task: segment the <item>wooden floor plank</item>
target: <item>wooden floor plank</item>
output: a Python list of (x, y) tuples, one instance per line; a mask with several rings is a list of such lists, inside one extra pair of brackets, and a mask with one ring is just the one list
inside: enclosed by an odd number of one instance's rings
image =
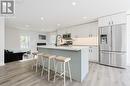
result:
[[(37, 73), (33, 70), (32, 69), (32, 63), (34, 62), (28, 61), (24, 62), (16, 62), (8, 63), (5, 65), (0, 67), (0, 86), (62, 86), (63, 84), (63, 79), (57, 79), (55, 83), (52, 81), (48, 82), (46, 78), (44, 78), (48, 76), (45, 73), (43, 77), (40, 76), (40, 69), (38, 73)], [(67, 79), (66, 84), (68, 86), (130, 86), (130, 68), (124, 69), (122, 69), (110, 67), (105, 66), (94, 63), (90, 63), (89, 66), (89, 72), (87, 76), (83, 82), (81, 83), (74, 80), (72, 81), (74, 82), (70, 82), (69, 79)]]

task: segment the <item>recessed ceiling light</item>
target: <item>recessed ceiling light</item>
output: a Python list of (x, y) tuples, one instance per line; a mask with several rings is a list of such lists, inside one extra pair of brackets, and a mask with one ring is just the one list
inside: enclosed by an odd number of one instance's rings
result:
[(86, 19), (88, 18), (85, 16), (81, 18)]
[(60, 26), (62, 24), (57, 24), (57, 26)]
[(72, 2), (72, 5), (75, 6), (76, 6), (77, 3), (76, 2)]
[(41, 17), (41, 20), (44, 20), (44, 17)]

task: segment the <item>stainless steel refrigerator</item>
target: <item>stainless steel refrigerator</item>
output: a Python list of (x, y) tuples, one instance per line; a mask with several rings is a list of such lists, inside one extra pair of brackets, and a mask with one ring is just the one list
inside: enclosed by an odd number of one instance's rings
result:
[(101, 65), (102, 64), (112, 66), (125, 68), (126, 62), (126, 24), (122, 24), (120, 25), (116, 25), (104, 27), (99, 28), (99, 43), (100, 57), (99, 61)]

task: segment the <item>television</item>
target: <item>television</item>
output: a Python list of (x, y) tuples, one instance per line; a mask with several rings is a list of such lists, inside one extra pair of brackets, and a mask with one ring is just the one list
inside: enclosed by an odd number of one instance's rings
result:
[(39, 35), (39, 40), (46, 40), (46, 35)]

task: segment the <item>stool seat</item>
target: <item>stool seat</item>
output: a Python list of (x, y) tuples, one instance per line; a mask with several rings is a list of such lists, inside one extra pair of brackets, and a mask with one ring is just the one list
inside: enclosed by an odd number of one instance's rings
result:
[(61, 62), (67, 62), (71, 60), (71, 58), (67, 58), (62, 56), (59, 56), (54, 59)]
[(56, 55), (55, 55), (43, 54), (42, 56), (45, 58), (51, 59), (56, 57)]
[(39, 56), (41, 56), (45, 54), (43, 53), (36, 53), (38, 54), (34, 53)]
[(39, 53), (37, 52), (32, 52), (33, 55), (37, 55)]

